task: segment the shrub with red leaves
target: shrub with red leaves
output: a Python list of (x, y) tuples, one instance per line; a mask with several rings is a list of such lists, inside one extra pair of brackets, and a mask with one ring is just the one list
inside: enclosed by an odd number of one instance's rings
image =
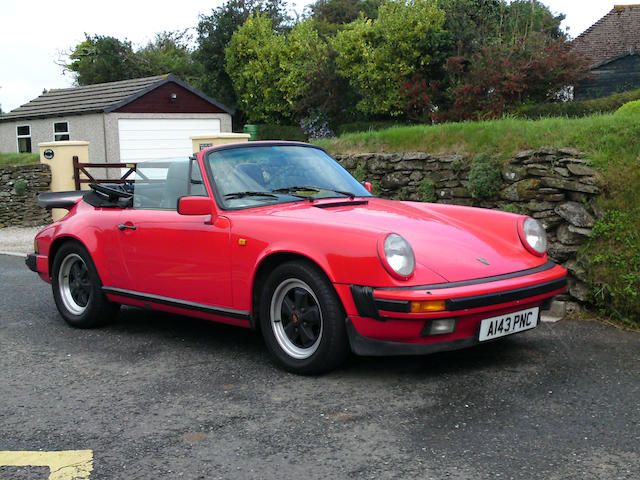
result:
[(450, 92), (451, 106), (444, 116), (452, 120), (481, 119), (497, 118), (523, 104), (548, 102), (567, 86), (574, 84), (588, 75), (588, 65), (585, 59), (571, 52), (567, 43), (560, 39), (551, 41), (535, 34), (515, 41), (511, 44), (501, 43), (485, 46), (474, 54), (464, 69), (459, 68), (462, 62), (449, 60), (446, 67), (453, 82)]

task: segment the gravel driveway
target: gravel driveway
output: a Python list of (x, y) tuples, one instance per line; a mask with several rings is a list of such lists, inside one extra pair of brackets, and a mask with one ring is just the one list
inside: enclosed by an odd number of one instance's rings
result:
[(14, 227), (0, 228), (0, 254), (20, 256), (24, 256), (28, 253), (33, 252), (33, 240), (36, 234), (45, 227), (41, 226), (35, 227)]

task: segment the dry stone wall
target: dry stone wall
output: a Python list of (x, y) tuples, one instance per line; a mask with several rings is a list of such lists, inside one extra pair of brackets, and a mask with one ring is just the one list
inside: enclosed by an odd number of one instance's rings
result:
[(50, 189), (51, 173), (48, 165), (38, 164), (36, 165), (14, 166), (0, 166), (0, 227), (29, 226), (36, 226), (48, 224), (52, 221), (50, 211), (37, 206), (37, 195)]
[(549, 240), (549, 258), (569, 269), (569, 293), (575, 300), (586, 301), (585, 273), (578, 266), (575, 258), (578, 251), (588, 238), (596, 220), (601, 214), (594, 199), (599, 195), (598, 176), (582, 153), (572, 148), (543, 148), (520, 152), (507, 162), (501, 162), (497, 167), (500, 173), (491, 184), (494, 195), (489, 199), (475, 198), (471, 194), (469, 180), (472, 160), (460, 155), (434, 155), (418, 152), (342, 155), (335, 156), (341, 164), (359, 179), (374, 183), (375, 193), (383, 197), (407, 200), (426, 201), (499, 209), (529, 215), (539, 220), (545, 227)]
[[(575, 260), (576, 254), (587, 239), (596, 220), (601, 214), (594, 199), (599, 195), (598, 176), (582, 153), (570, 148), (558, 149), (544, 148), (520, 152), (507, 162), (500, 164), (500, 175), (493, 186), (497, 193), (490, 199), (473, 198), (469, 188), (469, 177), (472, 160), (459, 155), (432, 155), (420, 152), (390, 153), (375, 153), (335, 156), (357, 178), (373, 182), (380, 197), (446, 203), (500, 209), (529, 215), (542, 222), (549, 236), (549, 258), (564, 265), (570, 271), (569, 294), (582, 302), (586, 299), (585, 273)], [(51, 222), (50, 212), (37, 206), (37, 194), (50, 190), (51, 174), (48, 165), (39, 164), (24, 166), (0, 166), (0, 227), (44, 225)]]

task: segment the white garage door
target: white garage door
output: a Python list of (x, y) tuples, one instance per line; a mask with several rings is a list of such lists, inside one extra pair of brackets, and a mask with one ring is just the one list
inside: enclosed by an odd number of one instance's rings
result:
[(191, 136), (201, 134), (220, 133), (220, 119), (118, 119), (118, 125), (120, 148), (120, 156), (121, 162), (136, 162), (157, 159), (187, 156), (193, 154)]

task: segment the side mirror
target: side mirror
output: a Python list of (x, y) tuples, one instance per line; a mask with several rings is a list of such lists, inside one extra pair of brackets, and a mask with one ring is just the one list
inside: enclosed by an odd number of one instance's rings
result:
[(178, 202), (178, 213), (182, 215), (210, 215), (214, 212), (212, 201), (209, 197), (199, 196), (188, 196), (184, 197), (181, 197)]
[(366, 190), (370, 193), (374, 193), (372, 191), (372, 183), (370, 182), (364, 182), (364, 186)]

